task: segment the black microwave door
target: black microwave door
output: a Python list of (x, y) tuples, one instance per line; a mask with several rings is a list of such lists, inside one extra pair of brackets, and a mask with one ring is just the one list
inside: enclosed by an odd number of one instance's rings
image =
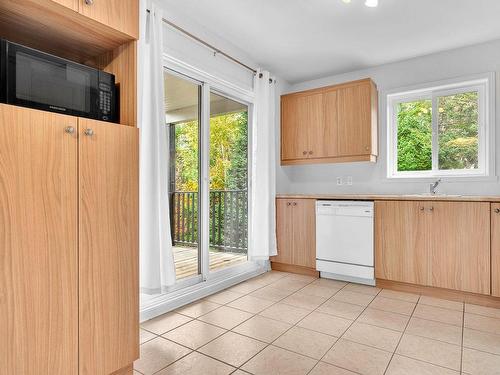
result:
[(7, 102), (14, 105), (18, 105), (77, 116), (94, 117), (98, 112), (98, 104), (91, 99), (98, 97), (98, 76), (93, 69), (28, 48), (9, 43), (7, 75), (8, 85)]

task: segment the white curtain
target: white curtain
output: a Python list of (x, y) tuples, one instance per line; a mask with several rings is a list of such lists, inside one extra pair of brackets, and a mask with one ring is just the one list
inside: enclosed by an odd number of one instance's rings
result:
[(249, 258), (253, 260), (266, 260), (271, 256), (276, 255), (275, 216), (275, 194), (276, 153), (275, 104), (275, 82), (267, 71), (260, 71), (256, 73), (254, 86), (255, 98), (253, 115), (252, 142), (252, 203), (251, 212), (252, 218), (251, 223)]
[(141, 292), (151, 294), (159, 293), (175, 283), (176, 278), (170, 230), (168, 189), (169, 183), (169, 165), (168, 132), (165, 123), (164, 92), (164, 86), (162, 52), (162, 35), (163, 31), (162, 18), (162, 9), (152, 0), (141, 2), (151, 11), (146, 13), (146, 7), (141, 10), (141, 19), (140, 54), (141, 59), (140, 76), (140, 109), (139, 116), (140, 138), (140, 278)]

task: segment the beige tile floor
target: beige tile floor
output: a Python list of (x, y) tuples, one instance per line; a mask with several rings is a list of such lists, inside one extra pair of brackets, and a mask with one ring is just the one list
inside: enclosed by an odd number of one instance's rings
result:
[(192, 304), (142, 324), (141, 333), (141, 357), (135, 364), (135, 374), (166, 374), (204, 375), (227, 374), (284, 375), (347, 375), (351, 374), (378, 375), (451, 375), (455, 374), (486, 375), (500, 374), (500, 310), (336, 281), (272, 271)]

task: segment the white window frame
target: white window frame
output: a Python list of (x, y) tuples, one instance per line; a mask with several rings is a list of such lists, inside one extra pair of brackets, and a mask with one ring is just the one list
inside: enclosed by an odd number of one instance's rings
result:
[[(495, 179), (494, 131), (495, 127), (494, 103), (495, 97), (495, 77), (494, 72), (470, 77), (432, 83), (404, 89), (395, 90), (387, 95), (387, 179), (427, 179), (444, 178), (448, 180)], [(478, 169), (442, 170), (438, 169), (439, 146), (438, 141), (438, 97), (462, 93), (473, 91), (478, 91)], [(397, 139), (398, 128), (396, 107), (399, 103), (426, 99), (432, 101), (432, 169), (428, 171), (397, 171), (397, 164), (398, 157), (397, 150)]]

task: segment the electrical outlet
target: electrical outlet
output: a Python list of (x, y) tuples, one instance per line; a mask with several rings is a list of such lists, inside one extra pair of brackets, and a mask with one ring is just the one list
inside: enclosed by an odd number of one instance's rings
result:
[(351, 185), (353, 184), (353, 180), (352, 176), (347, 176), (347, 185)]
[(337, 177), (336, 179), (337, 185), (341, 186), (342, 184), (343, 186), (343, 182), (342, 177)]

